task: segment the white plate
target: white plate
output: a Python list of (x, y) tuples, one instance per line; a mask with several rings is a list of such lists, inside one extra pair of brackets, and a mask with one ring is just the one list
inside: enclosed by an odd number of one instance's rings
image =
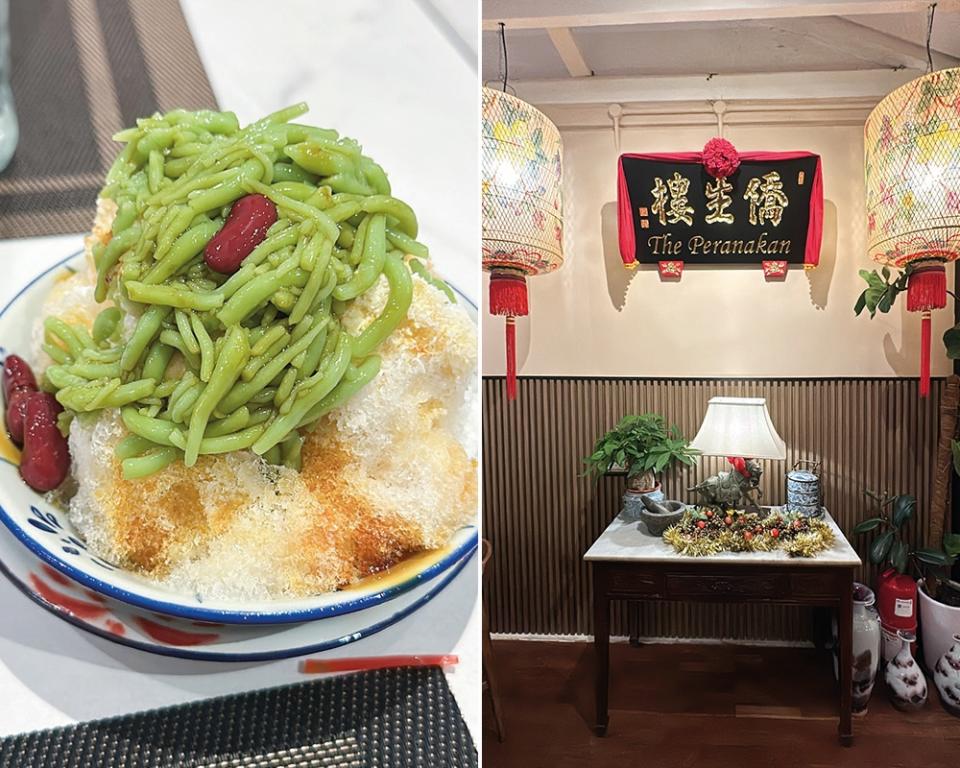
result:
[[(6, 436), (5, 430), (0, 424), (0, 520), (24, 546), (63, 575), (97, 593), (148, 611), (194, 621), (254, 625), (293, 623), (336, 617), (381, 605), (414, 590), (462, 562), (477, 546), (477, 530), (475, 525), (466, 526), (455, 532), (446, 546), (400, 564), (393, 570), (343, 590), (302, 599), (248, 603), (227, 600), (205, 601), (198, 596), (181, 594), (162, 587), (137, 574), (106, 562), (89, 551), (63, 511), (54, 507), (21, 480), (17, 466), (18, 453)], [(76, 253), (59, 262), (32, 280), (0, 312), (0, 355), (23, 353), (31, 348), (32, 325), (39, 307), (54, 283), (68, 270), (82, 264), (82, 253)], [(466, 309), (475, 317), (475, 307), (464, 299)]]
[(0, 571), (18, 588), (39, 605), (79, 628), (118, 643), (153, 653), (184, 658), (220, 661), (260, 661), (321, 652), (342, 646), (384, 630), (419, 609), (445, 588), (472, 559), (472, 550), (437, 578), (420, 584), (397, 598), (370, 608), (317, 621), (269, 625), (235, 625), (194, 621), (142, 610), (90, 590), (39, 559), (7, 535), (0, 535)]

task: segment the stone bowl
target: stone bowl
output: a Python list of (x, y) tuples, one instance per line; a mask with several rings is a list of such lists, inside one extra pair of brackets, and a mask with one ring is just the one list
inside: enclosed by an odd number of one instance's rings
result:
[(661, 536), (666, 529), (680, 521), (686, 509), (686, 505), (679, 501), (667, 500), (659, 503), (671, 511), (666, 514), (661, 514), (652, 512), (644, 507), (640, 511), (640, 518), (646, 526), (649, 533), (654, 536)]

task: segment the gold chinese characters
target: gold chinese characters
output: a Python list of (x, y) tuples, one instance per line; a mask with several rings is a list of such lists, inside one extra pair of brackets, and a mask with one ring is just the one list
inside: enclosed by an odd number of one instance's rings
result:
[[(691, 181), (678, 172), (674, 172), (673, 177), (669, 179), (666, 186), (660, 177), (656, 177), (653, 192), (654, 202), (651, 206), (651, 210), (658, 215), (661, 225), (672, 224), (682, 222), (692, 227), (694, 210), (688, 201), (687, 196)], [(669, 190), (669, 206), (667, 202), (667, 196)]]
[[(776, 228), (781, 223), (784, 209), (790, 204), (778, 171), (771, 171), (761, 176), (751, 178), (747, 184), (743, 199), (749, 202), (748, 218), (751, 225), (762, 226), (768, 223)], [(650, 210), (662, 225), (683, 223), (692, 227), (695, 211), (688, 198), (691, 180), (676, 171), (666, 182), (660, 177), (655, 177), (652, 192), (653, 201)], [(718, 178), (706, 183), (705, 192), (707, 212), (704, 221), (708, 224), (731, 224), (735, 222), (735, 215), (729, 208), (733, 205), (732, 184), (725, 178)], [(647, 213), (644, 207), (642, 216)]]
[(706, 187), (707, 207), (710, 212), (705, 218), (706, 223), (710, 224), (717, 223), (734, 223), (735, 219), (732, 213), (726, 212), (726, 208), (732, 204), (733, 200), (729, 193), (734, 187), (724, 178), (717, 178), (713, 184), (708, 183)]
[(787, 196), (783, 191), (783, 185), (778, 172), (772, 171), (759, 178), (753, 178), (749, 181), (743, 198), (750, 201), (749, 221), (752, 225), (763, 224), (768, 220), (774, 227), (778, 226), (781, 220), (784, 208), (789, 204)]

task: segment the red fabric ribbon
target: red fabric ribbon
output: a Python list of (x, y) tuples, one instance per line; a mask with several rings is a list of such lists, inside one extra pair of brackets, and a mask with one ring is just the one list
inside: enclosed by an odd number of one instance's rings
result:
[(734, 468), (738, 472), (745, 478), (749, 478), (750, 474), (746, 466), (746, 461), (744, 457), (727, 457), (727, 460)]
[(726, 178), (735, 173), (740, 164), (740, 156), (732, 143), (722, 138), (712, 138), (704, 147), (702, 153), (702, 162), (708, 173), (715, 178)]

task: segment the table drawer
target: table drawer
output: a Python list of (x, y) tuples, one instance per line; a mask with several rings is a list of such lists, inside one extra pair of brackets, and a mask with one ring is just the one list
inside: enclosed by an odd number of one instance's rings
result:
[(606, 591), (613, 596), (648, 598), (660, 598), (665, 597), (663, 582), (663, 575), (660, 573), (635, 569), (629, 568), (613, 568), (608, 571), (606, 577)]
[(839, 592), (837, 577), (834, 573), (813, 572), (802, 574), (792, 574), (790, 578), (790, 588), (793, 596), (798, 598), (813, 597), (831, 598), (836, 597)]
[(724, 575), (677, 573), (672, 574), (668, 573), (666, 577), (666, 593), (669, 598), (722, 599), (728, 600), (749, 599), (783, 599), (790, 596), (790, 581), (786, 574), (734, 574)]

